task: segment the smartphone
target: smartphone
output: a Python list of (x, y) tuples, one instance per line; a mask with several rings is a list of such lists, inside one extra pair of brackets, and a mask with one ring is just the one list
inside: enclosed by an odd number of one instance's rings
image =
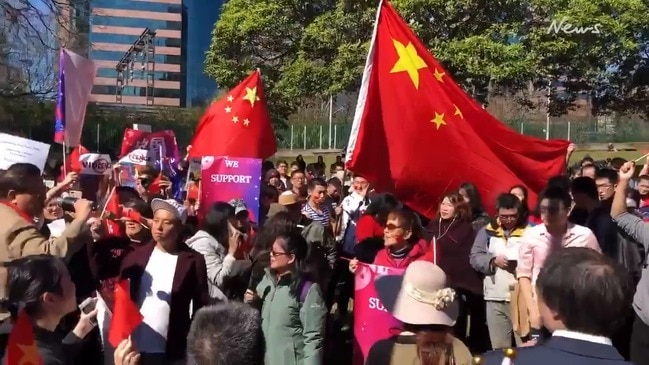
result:
[[(96, 305), (97, 301), (93, 298), (88, 297), (80, 304), (79, 305), (79, 309), (85, 314), (87, 314), (93, 311), (96, 307)], [(90, 323), (95, 326), (97, 325), (97, 322), (95, 317), (94, 317), (90, 319)]]

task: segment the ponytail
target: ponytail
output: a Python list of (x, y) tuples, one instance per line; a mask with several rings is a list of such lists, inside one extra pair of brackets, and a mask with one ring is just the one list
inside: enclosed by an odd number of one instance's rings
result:
[(415, 333), (415, 337), (417, 353), (420, 360), (420, 365), (455, 365), (455, 361), (453, 349), (453, 338), (448, 332), (448, 327), (439, 325), (416, 325), (404, 324), (404, 330)]

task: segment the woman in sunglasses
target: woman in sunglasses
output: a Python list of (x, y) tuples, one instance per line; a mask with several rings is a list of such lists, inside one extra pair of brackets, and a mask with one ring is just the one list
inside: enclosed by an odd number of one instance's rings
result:
[[(398, 208), (393, 210), (388, 214), (386, 223), (384, 229), (384, 248), (379, 251), (376, 256), (373, 263), (381, 266), (405, 269), (409, 264), (417, 260), (424, 259), (432, 261), (432, 253), (426, 240), (421, 237), (422, 228), (419, 219), (413, 212), (406, 208)], [(359, 260), (356, 258), (350, 261), (349, 268), (353, 274), (358, 266)]]

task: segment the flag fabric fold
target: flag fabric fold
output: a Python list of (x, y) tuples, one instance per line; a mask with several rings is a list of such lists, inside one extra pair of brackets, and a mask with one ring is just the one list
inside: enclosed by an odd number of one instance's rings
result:
[(531, 202), (549, 178), (564, 172), (566, 152), (569, 142), (560, 140), (546, 141), (516, 133), (492, 116), (462, 90), (416, 36), (388, 1), (383, 0), (379, 6), (375, 27), (363, 76), (346, 156), (347, 167), (355, 173), (365, 176), (380, 191), (393, 192), (402, 201), (425, 216), (431, 217), (437, 209), (440, 197), (447, 192), (455, 190), (464, 182), (472, 182), (478, 187), (486, 207), (493, 208), (496, 197), (516, 185), (524, 185), (530, 190)]
[(114, 294), (114, 303), (108, 336), (110, 344), (115, 348), (124, 340), (128, 338), (132, 333), (142, 322), (143, 318), (137, 306), (133, 302), (130, 297), (129, 283), (126, 279), (116, 284)]
[(97, 70), (97, 68), (94, 62), (75, 53), (66, 49), (61, 49), (59, 63), (59, 80), (56, 109), (55, 110), (55, 130), (54, 141), (58, 143), (64, 143), (69, 146), (76, 146), (80, 144), (87, 106), (92, 90)]
[(200, 121), (191, 144), (190, 157), (217, 156), (224, 156), (265, 159), (274, 155), (277, 150), (276, 141), (264, 94), (261, 76), (259, 71), (255, 71), (224, 96), (211, 104)]
[(21, 310), (19, 313), (9, 336), (6, 348), (6, 365), (42, 365), (43, 361), (38, 352), (33, 331), (32, 324), (29, 317), (25, 311)]

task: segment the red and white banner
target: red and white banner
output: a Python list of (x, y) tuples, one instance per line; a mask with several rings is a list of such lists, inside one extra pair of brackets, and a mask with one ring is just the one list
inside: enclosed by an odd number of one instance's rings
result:
[(110, 175), (111, 171), (112, 162), (110, 156), (106, 154), (91, 153), (87, 153), (80, 156), (79, 160), (81, 167), (80, 174), (91, 175)]

